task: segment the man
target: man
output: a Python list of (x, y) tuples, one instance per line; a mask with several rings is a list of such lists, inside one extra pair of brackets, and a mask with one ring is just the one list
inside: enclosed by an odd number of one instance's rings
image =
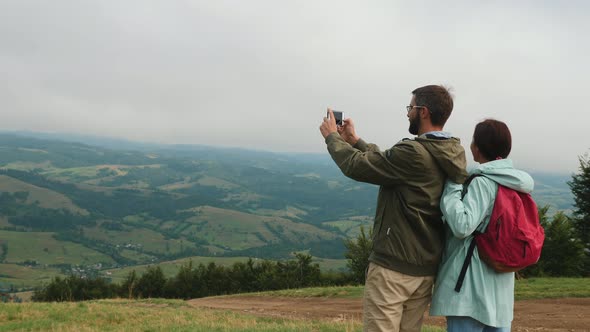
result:
[(467, 176), (465, 154), (459, 140), (442, 131), (453, 109), (453, 100), (447, 89), (441, 86), (429, 85), (413, 90), (410, 105), (406, 107), (410, 133), (418, 136), (413, 139), (405, 139), (382, 153), (375, 144), (368, 144), (357, 136), (352, 119), (346, 119), (340, 128), (336, 125), (332, 111), (328, 108), (329, 118), (325, 118), (319, 129), (325, 139), (329, 153), (343, 173), (354, 180), (380, 185), (374, 224), (373, 247), (369, 260), (363, 304), (364, 310), (364, 331), (420, 331), (424, 313), (431, 298), (431, 291), (443, 248), (443, 228), (439, 203), (444, 184), (447, 179), (462, 184)]

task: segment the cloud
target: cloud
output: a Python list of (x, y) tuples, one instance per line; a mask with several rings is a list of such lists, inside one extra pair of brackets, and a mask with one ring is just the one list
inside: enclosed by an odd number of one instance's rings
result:
[(490, 116), (507, 122), (514, 133), (513, 157), (518, 166), (538, 170), (573, 172), (577, 166), (577, 156), (588, 150), (587, 140), (579, 139), (590, 117), (583, 109), (590, 68), (586, 61), (590, 52), (582, 39), (590, 24), (583, 14), (589, 7), (583, 2), (554, 5), (550, 2), (489, 3), (457, 2), (452, 5), (440, 2), (359, 1), (216, 1), (135, 1), (115, 2), (93, 1), (3, 1), (0, 6), (0, 97), (3, 129), (77, 132), (169, 143), (194, 143), (243, 147), (279, 151), (326, 151), (318, 127), (328, 105), (341, 110), (354, 119), (360, 135), (385, 149), (409, 134), (404, 107), (409, 103), (411, 90), (424, 84), (441, 83), (454, 87), (456, 107), (446, 129), (461, 137), (467, 148), (475, 123)]

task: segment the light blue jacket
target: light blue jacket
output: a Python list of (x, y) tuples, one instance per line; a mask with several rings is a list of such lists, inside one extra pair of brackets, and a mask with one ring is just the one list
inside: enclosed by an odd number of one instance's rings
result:
[(473, 179), (463, 200), (461, 200), (462, 185), (447, 181), (441, 200), (441, 208), (446, 226), (446, 244), (435, 285), (430, 312), (431, 316), (469, 316), (488, 326), (501, 327), (509, 327), (513, 318), (514, 290), (514, 273), (497, 273), (480, 260), (477, 249), (475, 249), (460, 292), (455, 292), (455, 286), (475, 230), (483, 231), (487, 225), (492, 211), (498, 187), (497, 183), (521, 192), (530, 193), (534, 186), (534, 181), (526, 172), (514, 169), (510, 159), (501, 159), (482, 164), (472, 172), (485, 175)]

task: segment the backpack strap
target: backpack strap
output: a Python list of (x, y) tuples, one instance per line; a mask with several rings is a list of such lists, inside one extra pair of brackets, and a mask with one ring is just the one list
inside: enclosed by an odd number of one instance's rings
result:
[[(475, 237), (473, 237), (470, 244), (466, 257), (464, 261), (454, 290), (459, 293), (463, 283), (469, 266), (472, 259), (473, 254), (476, 244)], [(473, 174), (469, 176), (463, 184), (463, 188), (461, 194), (461, 199), (462, 201), (468, 190), (469, 185), (473, 179), (479, 176), (483, 176), (483, 174), (476, 173), (478, 174)]]
[(463, 188), (461, 194), (461, 200), (463, 200), (463, 199), (466, 194), (467, 193), (469, 184), (471, 183), (473, 179), (480, 176), (484, 176), (484, 175), (480, 173), (475, 173), (477, 174), (473, 174), (468, 177), (463, 184)]
[(466, 275), (466, 273), (472, 259), (473, 254), (476, 244), (475, 238), (472, 238), (468, 251), (461, 270), (454, 290), (457, 292), (460, 292), (462, 286)]

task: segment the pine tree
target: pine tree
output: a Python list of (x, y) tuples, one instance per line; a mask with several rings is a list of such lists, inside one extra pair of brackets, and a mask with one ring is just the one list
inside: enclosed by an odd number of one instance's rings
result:
[(345, 256), (348, 260), (347, 265), (352, 275), (353, 281), (360, 284), (364, 284), (365, 282), (366, 271), (368, 267), (369, 263), (368, 259), (372, 249), (372, 230), (371, 228), (367, 237), (363, 226), (360, 227), (360, 232), (356, 239), (349, 239), (345, 240), (345, 246), (347, 249)]
[(553, 216), (552, 222), (546, 226), (546, 237), (540, 262), (539, 262), (545, 274), (552, 276), (582, 276), (584, 267), (584, 249), (580, 240), (576, 237), (576, 232), (570, 219), (561, 210)]
[(579, 173), (572, 176), (572, 180), (568, 183), (574, 196), (575, 215), (574, 224), (580, 238), (588, 249), (590, 242), (590, 158), (587, 154), (579, 158), (580, 164)]
[(579, 173), (572, 176), (572, 180), (568, 183), (574, 196), (575, 208), (573, 222), (575, 228), (577, 232), (578, 237), (581, 241), (585, 251), (583, 275), (587, 276), (590, 275), (590, 157), (587, 153), (586, 155), (579, 157), (580, 166), (579, 169)]
[(541, 225), (545, 231), (545, 239), (542, 250), (540, 258), (538, 262), (522, 270), (517, 272), (516, 276), (518, 280), (523, 277), (540, 276), (545, 275), (545, 260), (552, 255), (547, 249), (549, 241), (547, 233), (551, 223), (549, 222), (548, 211), (551, 205), (547, 205), (543, 206), (539, 206), (538, 209), (539, 220)]
[(160, 266), (148, 266), (147, 270), (142, 274), (137, 283), (137, 291), (139, 296), (143, 298), (157, 298), (162, 297), (164, 289), (166, 283), (166, 279)]

